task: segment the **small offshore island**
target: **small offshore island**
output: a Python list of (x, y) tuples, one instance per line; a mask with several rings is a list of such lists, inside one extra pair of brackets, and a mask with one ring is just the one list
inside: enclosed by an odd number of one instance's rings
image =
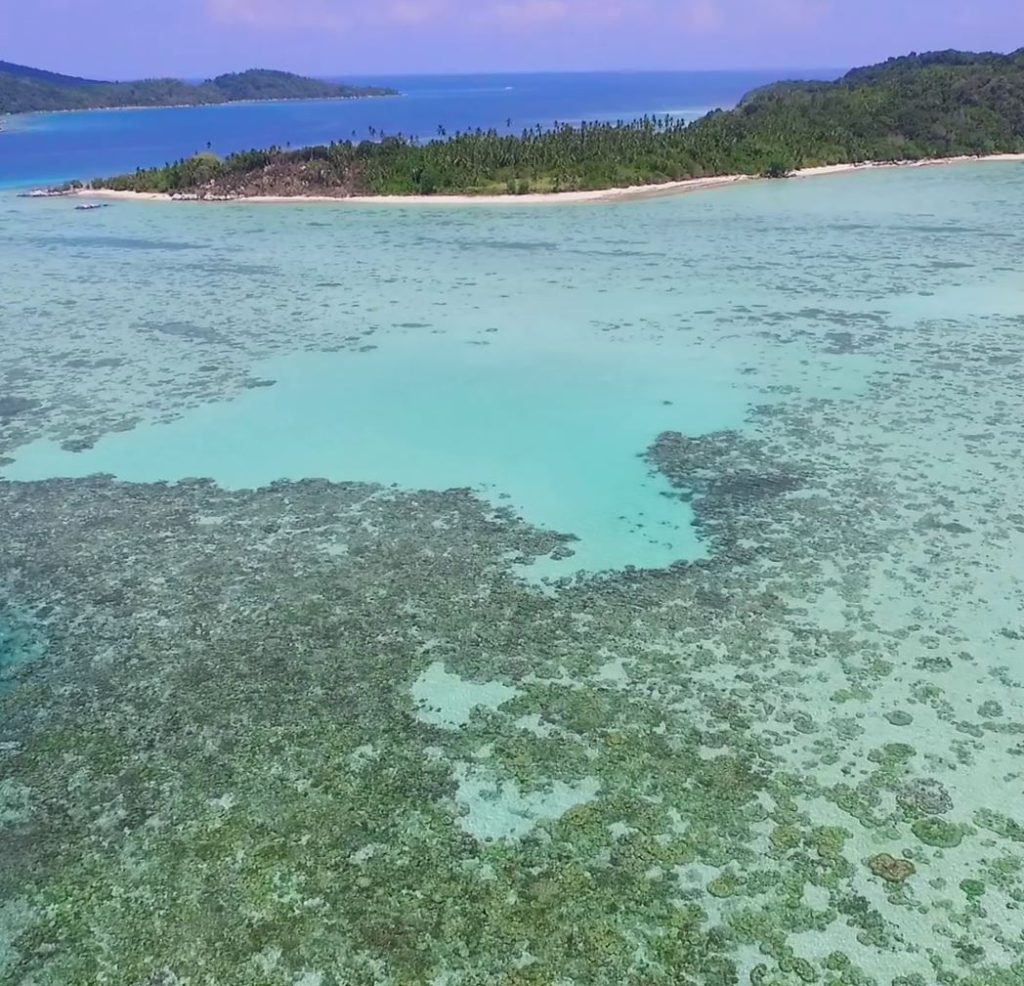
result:
[(519, 135), (477, 130), (425, 141), (399, 134), (355, 143), (347, 141), (289, 151), (277, 147), (236, 153), (223, 159), (205, 153), (161, 167), (62, 187), (61, 192), (128, 193), (206, 200), (442, 196), (501, 197), (610, 190), (715, 184), (745, 176), (784, 177), (796, 171), (840, 169), (866, 163), (899, 163), (1024, 154), (1024, 48), (1008, 55), (951, 51), (909, 55), (850, 72), (834, 82), (780, 82), (749, 92), (733, 111), (716, 110), (689, 124), (670, 117), (528, 130)]
[(259, 69), (221, 75), (199, 84), (171, 78), (121, 82), (102, 81), (69, 76), (0, 61), (0, 116), (10, 114), (98, 109), (214, 105), (233, 102), (305, 99), (326, 99), (397, 95), (394, 89), (339, 84), (279, 71)]

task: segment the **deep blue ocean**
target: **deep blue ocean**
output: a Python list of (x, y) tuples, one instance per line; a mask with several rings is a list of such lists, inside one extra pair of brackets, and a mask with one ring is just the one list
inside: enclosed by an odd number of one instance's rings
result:
[(15, 187), (75, 178), (88, 178), (165, 163), (210, 147), (220, 154), (274, 144), (302, 145), (369, 136), (370, 129), (429, 138), (443, 126), (448, 132), (475, 127), (520, 130), (526, 127), (584, 120), (631, 118), (648, 113), (669, 113), (690, 118), (713, 108), (733, 106), (749, 89), (788, 76), (831, 78), (840, 73), (828, 70), (791, 73), (767, 70), (732, 72), (665, 72), (419, 76), (348, 80), (397, 88), (402, 96), (361, 100), (239, 104), (211, 107), (97, 111), (9, 117), (0, 139), (0, 186)]

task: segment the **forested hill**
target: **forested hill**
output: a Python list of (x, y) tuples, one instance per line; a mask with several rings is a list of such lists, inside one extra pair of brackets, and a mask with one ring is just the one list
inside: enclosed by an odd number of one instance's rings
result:
[(854, 71), (834, 82), (793, 82), (776, 84), (752, 92), (732, 111), (716, 111), (688, 125), (678, 120), (649, 118), (626, 123), (600, 123), (531, 130), (521, 134), (476, 131), (425, 143), (399, 135), (355, 144), (348, 141), (287, 152), (278, 149), (244, 152), (223, 160), (207, 155), (94, 183), (97, 187), (228, 197), (240, 195), (310, 195), (480, 193), (599, 189), (725, 174), (783, 175), (794, 169), (830, 164), (934, 158), (1024, 151), (1024, 49), (1011, 55), (950, 52), (913, 55)]
[(147, 107), (216, 104), (235, 101), (340, 98), (394, 94), (393, 90), (335, 84), (278, 71), (256, 70), (219, 76), (201, 83), (192, 83), (176, 79), (152, 79), (130, 82), (106, 82), (63, 75), (0, 61), (0, 114), (41, 111), (72, 110), (137, 106)]
[(1009, 55), (947, 51), (897, 57), (877, 65), (855, 69), (833, 83), (783, 83), (758, 89), (746, 96), (730, 121), (719, 121), (719, 128), (731, 129), (745, 145), (769, 146), (782, 160), (793, 166), (865, 160), (896, 160), (1020, 150), (1024, 129), (1024, 48)]
[(8, 75), (25, 79), (33, 80), (40, 83), (46, 83), (58, 86), (79, 86), (100, 85), (105, 84), (98, 80), (88, 79), (56, 73), (41, 69), (24, 66), (0, 60), (0, 74)]

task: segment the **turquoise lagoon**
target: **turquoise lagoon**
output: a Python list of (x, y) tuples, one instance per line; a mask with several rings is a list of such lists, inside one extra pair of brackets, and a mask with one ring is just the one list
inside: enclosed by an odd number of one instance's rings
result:
[[(66, 202), (1, 198), (0, 556), (11, 596), (27, 609), (49, 603), (46, 657), (11, 694), (0, 791), (22, 836), (0, 910), (0, 980), (45, 982), (250, 981), (276, 986), (364, 983), (631, 983), (1015, 986), (1024, 980), (1024, 511), (1024, 436), (1024, 168), (991, 163), (738, 186), (709, 193), (614, 205), (487, 208), (121, 204), (83, 215)], [(567, 557), (536, 532), (572, 535)]]
[[(531, 574), (552, 576), (627, 567), (658, 568), (706, 553), (691, 525), (692, 509), (640, 457), (661, 431), (674, 430), (693, 435), (740, 427), (748, 408), (766, 392), (753, 386), (765, 374), (748, 333), (728, 328), (721, 311), (723, 292), (736, 319), (767, 309), (763, 285), (746, 276), (778, 266), (773, 259), (749, 254), (749, 235), (778, 221), (789, 200), (764, 187), (723, 196), (612, 208), (549, 207), (476, 210), (257, 206), (216, 209), (121, 203), (101, 213), (75, 214), (65, 202), (8, 205), (9, 319), (22, 327), (25, 372), (44, 332), (52, 354), (41, 388), (57, 387), (113, 424), (96, 430), (87, 414), (66, 416), (59, 431), (97, 433), (95, 446), (67, 452), (59, 439), (42, 439), (19, 449), (2, 474), (13, 481), (107, 473), (135, 483), (208, 476), (228, 488), (258, 487), (279, 479), (310, 477), (391, 483), (410, 489), (468, 487), (545, 528), (577, 537), (572, 558), (540, 562)], [(858, 390), (860, 358), (819, 359), (817, 390), (827, 394)], [(813, 223), (828, 190), (808, 186), (800, 198)], [(714, 271), (723, 238), (738, 262), (724, 273)], [(793, 290), (781, 267), (775, 295)], [(779, 238), (801, 236), (782, 224)], [(810, 318), (797, 311), (791, 330)]]
[(609, 570), (631, 565), (653, 569), (704, 553), (691, 525), (691, 509), (638, 456), (657, 435), (681, 421), (694, 431), (741, 425), (743, 406), (718, 367), (696, 358), (682, 366), (666, 364), (657, 348), (630, 343), (539, 338), (506, 340), (499, 336), (492, 341), (412, 338), (365, 353), (291, 355), (257, 365), (258, 378), (267, 382), (230, 401), (204, 405), (171, 423), (146, 425), (102, 438), (93, 449), (75, 453), (45, 441), (27, 447), (5, 474), (16, 480), (109, 473), (132, 483), (206, 476), (229, 488), (258, 488), (279, 479), (312, 477), (393, 484), (409, 489), (473, 488), (498, 506), (509, 506), (533, 523), (577, 537), (571, 559), (548, 561), (532, 574)]

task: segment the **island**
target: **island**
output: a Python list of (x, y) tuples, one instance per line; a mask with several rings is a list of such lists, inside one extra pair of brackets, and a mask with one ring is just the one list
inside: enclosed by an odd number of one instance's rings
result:
[(113, 82), (74, 77), (0, 61), (0, 115), (34, 112), (100, 109), (209, 105), (245, 101), (329, 99), (397, 95), (395, 89), (347, 85), (309, 78), (281, 71), (258, 69), (223, 75), (198, 83), (169, 78), (124, 82)]
[(73, 190), (108, 191), (199, 199), (509, 196), (621, 189), (656, 189), (688, 183), (718, 183), (746, 176), (784, 177), (795, 172), (849, 168), (865, 164), (1024, 154), (1024, 51), (1008, 55), (951, 51), (909, 55), (851, 71), (834, 82), (780, 82), (750, 92), (735, 109), (714, 111), (691, 123), (668, 117), (534, 129), (518, 134), (478, 130), (425, 141), (399, 134), (292, 150), (276, 148), (235, 153), (223, 159), (205, 153), (160, 167), (74, 185)]

